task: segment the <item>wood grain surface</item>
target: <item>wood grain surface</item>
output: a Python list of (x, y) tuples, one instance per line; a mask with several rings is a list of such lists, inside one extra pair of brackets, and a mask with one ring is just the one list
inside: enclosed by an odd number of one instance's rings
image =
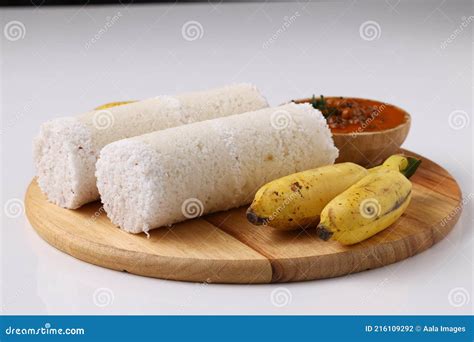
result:
[(410, 257), (427, 249), (445, 237), (454, 226), (462, 211), (462, 195), (456, 182), (448, 172), (428, 159), (423, 158), (422, 166), (411, 179), (414, 185), (412, 202), (402, 217), (388, 229), (357, 245), (343, 246), (336, 242), (325, 242), (317, 238), (313, 229), (288, 232), (254, 226), (247, 222), (244, 207), (207, 216), (151, 231), (149, 239), (145, 234), (133, 235), (125, 232), (112, 225), (98, 201), (76, 210), (63, 209), (49, 203), (41, 192), (35, 180), (29, 185), (25, 199), (26, 214), (31, 224), (41, 237), (54, 247), (83, 261), (108, 268), (156, 278), (213, 283), (261, 283), (301, 281), (334, 277), (384, 266)]

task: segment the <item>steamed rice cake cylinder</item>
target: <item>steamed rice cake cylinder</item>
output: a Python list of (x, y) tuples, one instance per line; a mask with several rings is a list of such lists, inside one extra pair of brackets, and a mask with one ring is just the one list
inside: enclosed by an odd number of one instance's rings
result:
[(95, 166), (100, 150), (106, 145), (114, 141), (168, 128), (204, 120), (246, 112), (263, 108), (268, 106), (266, 100), (254, 86), (247, 84), (240, 84), (216, 89), (173, 96), (162, 96), (103, 110), (92, 111), (76, 117), (60, 118), (47, 122), (41, 126), (40, 132), (34, 143), (34, 159), (37, 172), (37, 180), (40, 187), (50, 201), (62, 207), (73, 209), (87, 203), (98, 199), (99, 195), (96, 185)]
[(250, 203), (258, 188), (270, 181), (289, 174), (334, 163), (338, 153), (325, 119), (320, 112), (308, 104), (290, 104), (275, 108), (268, 108), (252, 112), (190, 124), (115, 142), (106, 146), (101, 152), (97, 165), (97, 184), (105, 210), (114, 224), (131, 233), (146, 232), (151, 229), (171, 224), (205, 214), (241, 206)]

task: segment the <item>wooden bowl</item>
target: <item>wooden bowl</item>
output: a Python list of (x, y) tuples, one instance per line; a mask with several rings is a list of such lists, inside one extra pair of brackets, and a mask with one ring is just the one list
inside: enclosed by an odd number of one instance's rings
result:
[[(336, 160), (337, 163), (344, 162), (353, 162), (366, 167), (372, 167), (380, 164), (391, 155), (397, 153), (408, 134), (411, 122), (411, 117), (406, 111), (393, 105), (377, 101), (370, 100), (381, 105), (383, 104), (403, 113), (405, 117), (405, 121), (399, 125), (389, 129), (378, 131), (366, 131), (347, 133), (333, 133), (334, 142), (339, 151), (339, 156)], [(296, 103), (310, 103), (312, 98), (305, 98), (292, 101)], [(345, 98), (351, 100), (367, 100), (358, 98)]]

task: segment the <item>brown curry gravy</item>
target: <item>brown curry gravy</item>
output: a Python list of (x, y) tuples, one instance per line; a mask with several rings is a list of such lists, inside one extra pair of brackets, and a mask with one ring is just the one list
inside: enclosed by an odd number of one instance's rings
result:
[[(327, 97), (325, 100), (328, 109), (323, 112), (330, 128), (333, 133), (375, 132), (390, 129), (398, 126), (406, 122), (406, 116), (404, 111), (392, 105), (377, 101), (366, 99), (339, 97)], [(311, 102), (311, 98), (306, 100), (294, 102)]]

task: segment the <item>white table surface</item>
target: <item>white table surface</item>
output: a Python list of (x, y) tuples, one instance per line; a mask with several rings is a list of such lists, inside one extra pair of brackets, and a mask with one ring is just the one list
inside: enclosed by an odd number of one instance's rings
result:
[[(40, 124), (48, 119), (80, 113), (107, 101), (135, 99), (207, 88), (242, 81), (256, 83), (273, 106), (293, 98), (320, 94), (355, 96), (379, 99), (394, 103), (408, 110), (413, 116), (412, 130), (404, 146), (428, 157), (442, 165), (458, 180), (465, 196), (472, 194), (473, 127), (472, 118), (472, 20), (462, 32), (453, 33), (473, 13), (471, 1), (434, 1), (399, 1), (373, 2), (257, 3), (107, 6), (1, 9), (2, 115), (2, 207), (12, 198), (23, 198), (26, 187), (34, 175), (31, 146)], [(326, 280), (274, 285), (204, 285), (147, 278), (113, 271), (81, 262), (51, 247), (36, 234), (23, 215), (13, 219), (2, 212), (1, 242), (2, 312), (10, 314), (472, 314), (473, 252), (472, 203), (469, 199), (458, 224), (447, 238), (426, 252), (396, 264), (367, 272)], [(187, 21), (198, 21), (202, 27), (202, 37), (189, 41), (183, 38), (182, 27)], [(370, 20), (380, 25), (380, 35), (373, 40), (363, 40), (359, 31), (361, 24)], [(272, 304), (272, 291), (282, 291), (288, 300), (282, 308)], [(22, 22), (20, 38), (3, 30), (13, 20)], [(471, 122), (449, 121), (450, 113), (457, 116)], [(277, 33), (287, 16), (289, 27)], [(442, 45), (454, 33), (454, 39)], [(113, 21), (105, 31), (100, 29)]]

